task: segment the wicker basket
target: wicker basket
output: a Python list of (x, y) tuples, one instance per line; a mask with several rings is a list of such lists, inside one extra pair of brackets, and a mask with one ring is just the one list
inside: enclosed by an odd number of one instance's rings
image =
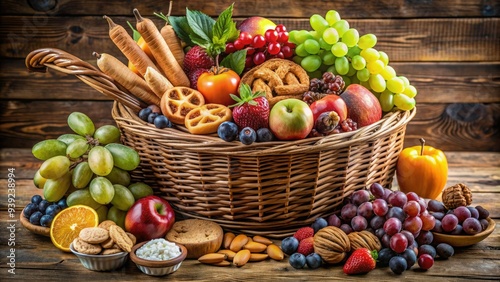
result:
[[(137, 115), (140, 102), (126, 103), (116, 98), (125, 95), (120, 87), (103, 87), (102, 80), (114, 82), (98, 71), (87, 73), (81, 70), (75, 72), (62, 50), (47, 53), (47, 49), (33, 51), (25, 61), (31, 69), (43, 70), (49, 67), (74, 74), (94, 88), (118, 101), (113, 104), (112, 115), (121, 131), (123, 143), (132, 147), (139, 152), (141, 159), (140, 167), (132, 173), (132, 179), (150, 184), (157, 194), (165, 198), (174, 206), (180, 217), (208, 219), (217, 222), (227, 230), (264, 235), (275, 238), (281, 238), (291, 234), (300, 227), (311, 224), (317, 217), (329, 215), (339, 210), (344, 198), (356, 190), (365, 188), (377, 181), (387, 187), (391, 186), (398, 157), (402, 149), (407, 124), (414, 116), (417, 110), (392, 112), (385, 115), (380, 121), (352, 132), (295, 141), (256, 143), (247, 146), (237, 142), (225, 142), (215, 136), (203, 136), (191, 135), (181, 128), (159, 129), (139, 119)], [(58, 64), (58, 60), (67, 65)], [(76, 65), (82, 66), (81, 60)]]

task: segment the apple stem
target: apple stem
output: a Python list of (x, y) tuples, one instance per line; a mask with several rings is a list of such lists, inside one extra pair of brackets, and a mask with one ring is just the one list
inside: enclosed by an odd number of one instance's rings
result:
[(421, 144), (421, 155), (424, 155), (424, 150), (425, 140), (424, 138), (420, 138), (419, 140)]

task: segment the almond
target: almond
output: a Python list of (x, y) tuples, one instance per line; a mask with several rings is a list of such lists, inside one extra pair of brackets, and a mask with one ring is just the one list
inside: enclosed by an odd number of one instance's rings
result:
[(268, 254), (262, 253), (251, 253), (249, 261), (251, 262), (255, 262), (262, 261), (268, 258), (269, 257)]
[(226, 254), (227, 256), (227, 260), (232, 261), (234, 257), (236, 254), (236, 253), (228, 249), (221, 249), (223, 250), (219, 250), (218, 253)]
[(223, 241), (223, 246), (225, 249), (229, 249), (230, 246), (232, 241), (235, 237), (235, 234), (231, 232), (228, 232), (224, 234)]
[(251, 253), (259, 253), (265, 251), (267, 247), (266, 245), (261, 243), (255, 242), (251, 241), (253, 242), (249, 242), (243, 246), (243, 249), (247, 249), (250, 250)]
[(274, 260), (280, 261), (284, 259), (284, 254), (282, 250), (277, 245), (273, 244), (267, 246), (267, 253), (271, 259), (272, 258)]
[(235, 252), (237, 252), (241, 250), (246, 243), (247, 245), (248, 239), (248, 237), (244, 234), (240, 234), (236, 236), (231, 242), (229, 249)]
[(238, 267), (240, 267), (244, 265), (249, 261), (251, 254), (251, 252), (247, 249), (243, 249), (239, 251), (238, 251), (233, 259), (233, 264), (237, 266)]
[(273, 244), (273, 242), (269, 239), (259, 235), (257, 235), (253, 237), (253, 241), (267, 245)]
[(214, 266), (219, 266), (223, 267), (226, 266), (230, 266), (231, 264), (232, 263), (226, 260), (223, 260), (223, 261), (216, 263), (210, 264)]
[(219, 263), (223, 261), (227, 258), (227, 256), (226, 254), (216, 253), (208, 253), (210, 254), (206, 254), (198, 258), (198, 261), (202, 263), (209, 264), (214, 264)]

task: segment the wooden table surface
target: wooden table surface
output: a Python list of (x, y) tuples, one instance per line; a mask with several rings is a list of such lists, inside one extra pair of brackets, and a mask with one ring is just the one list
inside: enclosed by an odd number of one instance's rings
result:
[[(178, 271), (166, 277), (155, 278), (143, 274), (130, 259), (122, 269), (110, 272), (95, 272), (85, 269), (72, 253), (64, 253), (55, 248), (48, 237), (32, 234), (22, 226), (18, 219), (23, 208), (29, 201), (32, 195), (42, 193), (32, 185), (32, 178), (40, 163), (33, 158), (29, 149), (5, 149), (0, 149), (0, 181), (2, 189), (0, 189), (0, 233), (2, 254), (0, 260), (0, 281), (14, 280), (23, 281), (35, 280), (40, 281), (138, 281), (142, 280), (151, 281), (165, 279), (172, 281), (295, 281), (367, 280), (372, 281), (399, 281), (403, 279), (411, 281), (433, 281), (500, 280), (500, 223), (488, 238), (476, 245), (455, 249), (455, 255), (447, 260), (437, 259), (433, 267), (427, 271), (422, 271), (416, 266), (400, 275), (393, 274), (389, 268), (378, 268), (368, 274), (359, 276), (348, 276), (343, 274), (341, 265), (326, 266), (315, 270), (306, 269), (298, 270), (291, 267), (286, 260), (279, 262), (269, 260), (261, 262), (250, 263), (240, 268), (232, 267), (219, 267), (203, 265), (194, 260), (185, 260)], [(452, 185), (461, 182), (467, 184), (473, 191), (473, 205), (481, 205), (489, 210), (492, 218), (498, 223), (500, 219), (500, 153), (485, 153), (445, 152), (449, 162), (449, 171), (448, 184)], [(8, 200), (14, 196), (9, 196), (7, 173), (11, 168), (15, 169), (15, 210), (9, 211)], [(15, 258), (9, 258), (13, 249)], [(14, 225), (15, 229), (7, 229), (9, 225)], [(12, 211), (14, 219), (8, 217)]]

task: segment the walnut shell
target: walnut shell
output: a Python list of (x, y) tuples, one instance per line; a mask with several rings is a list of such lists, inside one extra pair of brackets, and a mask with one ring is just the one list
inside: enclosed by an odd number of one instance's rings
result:
[(350, 241), (352, 251), (356, 250), (360, 248), (366, 248), (370, 250), (376, 250), (378, 251), (382, 248), (381, 243), (379, 239), (372, 233), (368, 231), (364, 230), (363, 231), (357, 232), (352, 232), (348, 234), (348, 237)]
[(345, 257), (351, 248), (349, 239), (345, 232), (339, 228), (334, 226), (328, 226), (319, 230), (314, 236), (314, 251), (321, 256), (324, 261), (329, 264), (333, 264), (341, 262)]
[(452, 209), (456, 208), (460, 206), (469, 206), (472, 202), (472, 194), (470, 190), (466, 185), (462, 183), (457, 184), (447, 188), (442, 191), (442, 201), (444, 205), (445, 205), (447, 209)]

